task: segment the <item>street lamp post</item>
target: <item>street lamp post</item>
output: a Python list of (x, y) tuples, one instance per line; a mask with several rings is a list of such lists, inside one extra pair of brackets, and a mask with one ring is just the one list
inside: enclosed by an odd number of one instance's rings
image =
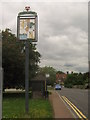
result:
[(37, 29), (38, 31), (37, 24), (38, 24), (37, 21), (37, 13), (32, 11), (28, 11), (31, 9), (29, 8), (31, 7), (27, 6), (25, 8), (26, 11), (21, 12), (18, 14), (17, 21), (17, 35), (18, 39), (25, 42), (26, 43), (25, 46), (25, 110), (27, 114), (29, 111), (29, 42), (37, 42), (38, 38), (38, 34)]

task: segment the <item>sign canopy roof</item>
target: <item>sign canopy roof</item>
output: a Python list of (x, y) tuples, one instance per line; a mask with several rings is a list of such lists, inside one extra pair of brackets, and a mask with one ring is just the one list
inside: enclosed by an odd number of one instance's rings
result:
[(32, 11), (22, 11), (24, 12), (20, 12), (19, 11), (18, 16), (26, 15), (24, 14), (28, 15), (32, 15), (37, 16), (37, 13)]

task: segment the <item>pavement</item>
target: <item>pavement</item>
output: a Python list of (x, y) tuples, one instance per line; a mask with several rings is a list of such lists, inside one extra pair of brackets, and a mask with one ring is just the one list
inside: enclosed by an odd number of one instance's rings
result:
[(52, 90), (50, 96), (49, 94), (49, 99), (52, 105), (54, 114), (54, 118), (72, 118), (73, 120), (74, 117), (72, 113), (71, 112), (62, 99), (55, 90)]

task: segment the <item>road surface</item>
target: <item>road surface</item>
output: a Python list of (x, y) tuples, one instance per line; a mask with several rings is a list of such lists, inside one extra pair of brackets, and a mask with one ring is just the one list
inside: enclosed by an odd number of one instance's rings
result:
[(62, 88), (62, 90), (60, 91), (56, 91), (58, 92), (60, 96), (66, 96), (64, 97), (68, 98), (69, 101), (70, 99), (71, 103), (73, 103), (88, 119), (88, 90), (76, 89), (69, 88), (71, 89), (67, 88)]

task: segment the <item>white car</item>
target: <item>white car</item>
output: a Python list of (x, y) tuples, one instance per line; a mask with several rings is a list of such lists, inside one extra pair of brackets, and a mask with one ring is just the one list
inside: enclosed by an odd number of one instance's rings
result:
[(55, 90), (61, 90), (61, 85), (60, 84), (56, 84), (55, 86)]

